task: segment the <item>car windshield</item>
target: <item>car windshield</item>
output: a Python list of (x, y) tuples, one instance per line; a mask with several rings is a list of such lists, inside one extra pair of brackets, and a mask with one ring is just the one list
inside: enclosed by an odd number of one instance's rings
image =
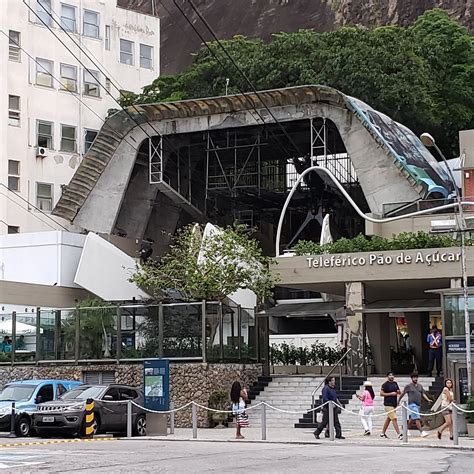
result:
[(7, 385), (0, 394), (0, 401), (10, 400), (15, 401), (29, 400), (31, 397), (36, 387), (35, 385)]
[(79, 387), (71, 390), (62, 395), (60, 399), (80, 399), (84, 400), (89, 398), (93, 399), (97, 399), (100, 393), (103, 391), (104, 387), (98, 386), (91, 387), (87, 387), (83, 388)]

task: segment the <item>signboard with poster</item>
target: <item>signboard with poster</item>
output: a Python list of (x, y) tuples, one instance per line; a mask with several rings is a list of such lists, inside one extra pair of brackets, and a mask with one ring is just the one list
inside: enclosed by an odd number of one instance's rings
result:
[(169, 360), (165, 359), (150, 359), (144, 361), (144, 396), (145, 408), (150, 410), (161, 411), (169, 410)]

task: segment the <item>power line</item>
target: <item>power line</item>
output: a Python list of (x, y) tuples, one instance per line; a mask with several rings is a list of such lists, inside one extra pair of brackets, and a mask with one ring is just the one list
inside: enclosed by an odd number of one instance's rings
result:
[[(43, 65), (32, 56), (17, 42), (8, 35), (1, 29), (0, 32), (16, 45), (20, 49), (37, 65), (41, 67), (43, 71), (51, 77), (58, 83), (62, 86), (63, 90), (67, 91), (71, 95), (83, 105), (99, 119), (103, 124), (106, 122), (105, 119), (98, 114), (85, 102), (81, 98), (81, 96), (68, 89), (63, 82), (46, 69)], [(132, 147), (136, 149), (136, 145), (131, 143), (125, 138), (124, 141)]]
[[(260, 101), (272, 118), (278, 125), (298, 154), (298, 156), (303, 156), (299, 148), (280, 121), (278, 120), (262, 98), (260, 93), (256, 89), (254, 85), (229, 53), (217, 36), (211, 26), (203, 16), (195, 5), (192, 0), (186, 0), (191, 6), (194, 11), (210, 33), (218, 45), (222, 50), (228, 59), (230, 60), (234, 67), (251, 88), (253, 93), (257, 96)], [(177, 1), (173, 0), (173, 2), (185, 17), (190, 25), (194, 26), (181, 8), (177, 5)], [(209, 50), (210, 49), (206, 41), (205, 43)], [(201, 34), (200, 36), (202, 40)]]
[[(67, 50), (92, 76), (91, 71), (79, 58), (61, 39), (41, 17), (26, 2), (26, 0), (22, 0), (25, 5)], [(38, 3), (45, 12), (59, 27), (79, 49), (94, 65), (105, 76), (101, 66), (97, 64), (83, 48), (81, 44), (77, 43), (76, 41), (62, 25), (53, 17), (52, 13), (48, 11), (42, 3)], [(100, 86), (120, 107), (129, 117), (145, 134), (151, 141), (152, 138), (139, 122), (135, 118), (108, 90), (98, 79), (97, 82)], [(148, 124), (157, 135), (163, 139), (167, 140), (169, 142), (166, 137), (161, 134), (149, 121)], [(122, 94), (121, 90), (111, 81), (111, 83), (121, 96)], [(131, 106), (138, 114), (140, 112), (133, 103)], [(177, 151), (175, 147), (171, 144), (174, 151)]]
[[(9, 196), (0, 191), (0, 194), (15, 204), (22, 209), (29, 213), (30, 213), (36, 218), (42, 222), (42, 223), (55, 230), (57, 230), (57, 228), (53, 226), (49, 223), (33, 213), (29, 209), (22, 206), (17, 202), (14, 200)], [(67, 232), (69, 230), (65, 228), (64, 228)], [(0, 184), (4, 184), (2, 183), (0, 183)]]

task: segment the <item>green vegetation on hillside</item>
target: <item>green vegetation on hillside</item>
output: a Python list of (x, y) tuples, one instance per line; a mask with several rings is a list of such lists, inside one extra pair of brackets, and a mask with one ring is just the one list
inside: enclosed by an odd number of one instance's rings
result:
[[(457, 153), (458, 130), (474, 127), (474, 42), (467, 30), (441, 10), (436, 9), (423, 13), (411, 27), (390, 26), (372, 29), (345, 27), (333, 32), (319, 33), (309, 30), (276, 34), (271, 42), (265, 43), (259, 39), (248, 39), (240, 36), (222, 43), (231, 56), (258, 90), (309, 84), (328, 85), (366, 102), (373, 107), (409, 127), (416, 133), (427, 131), (433, 134), (447, 155), (452, 156)], [(122, 105), (168, 101), (223, 95), (226, 89), (226, 79), (230, 78), (228, 93), (237, 93), (252, 89), (215, 42), (209, 44), (219, 61), (204, 46), (198, 51), (190, 68), (176, 75), (160, 77), (144, 89), (141, 95), (128, 94), (122, 97)]]

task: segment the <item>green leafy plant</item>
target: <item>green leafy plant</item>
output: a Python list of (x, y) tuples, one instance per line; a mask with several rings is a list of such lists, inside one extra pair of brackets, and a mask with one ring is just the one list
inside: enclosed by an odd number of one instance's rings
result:
[(474, 395), (470, 395), (467, 400), (466, 405), (466, 409), (470, 411), (472, 413), (468, 413), (467, 419), (468, 417), (468, 423), (470, 423), (474, 424)]
[[(450, 236), (434, 234), (430, 234), (423, 231), (414, 233), (410, 232), (405, 232), (395, 235), (390, 240), (379, 236), (373, 236), (367, 237), (361, 234), (352, 239), (342, 238), (332, 243), (326, 244), (322, 246), (315, 242), (301, 240), (293, 247), (293, 251), (298, 255), (313, 255), (366, 252), (376, 252), (390, 250), (401, 250), (454, 247), (459, 246), (459, 241)], [(471, 247), (474, 243), (473, 239), (467, 239), (465, 244)]]
[(229, 410), (230, 403), (230, 399), (228, 391), (222, 390), (217, 390), (210, 393), (208, 404), (209, 408), (216, 410), (222, 410), (222, 412), (208, 411), (208, 417), (213, 421), (219, 423), (224, 423), (230, 415), (224, 412)]

